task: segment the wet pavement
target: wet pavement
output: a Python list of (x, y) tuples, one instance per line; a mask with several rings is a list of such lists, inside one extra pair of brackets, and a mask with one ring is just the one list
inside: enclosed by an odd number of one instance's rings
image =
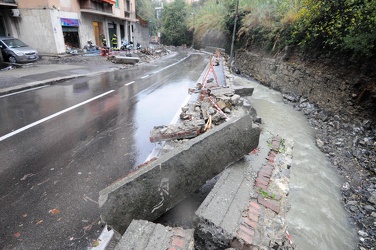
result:
[[(56, 64), (44, 66), (37, 64), (32, 67), (1, 72), (1, 90), (7, 89), (5, 79), (11, 79), (14, 88), (25, 88), (42, 84), (41, 88), (19, 94), (14, 93), (0, 96), (1, 117), (0, 154), (2, 161), (0, 172), (1, 205), (0, 212), (0, 249), (22, 248), (31, 249), (83, 249), (90, 245), (98, 236), (104, 226), (100, 223), (97, 199), (99, 190), (131, 171), (133, 167), (143, 162), (154, 147), (148, 140), (149, 129), (157, 123), (165, 124), (170, 122), (187, 94), (187, 88), (193, 86), (206, 64), (204, 56), (192, 55), (188, 58), (186, 53), (176, 55), (168, 55), (157, 62), (114, 71), (114, 64), (100, 65)], [(55, 81), (50, 86), (48, 81), (59, 73), (60, 68), (65, 68), (66, 81)], [(87, 73), (89, 77), (72, 77), (73, 73)], [(99, 69), (113, 71), (98, 75)], [(183, 68), (187, 74), (181, 74)]]
[[(125, 66), (120, 64), (115, 64), (109, 61), (104, 57), (98, 56), (94, 57), (72, 56), (65, 57), (45, 56), (44, 58), (34, 63), (23, 64), (19, 64), (12, 66), (8, 64), (2, 64), (3, 68), (0, 71), (0, 95), (1, 95), (33, 87), (49, 84), (54, 82), (79, 77), (93, 75), (125, 68)], [(76, 57), (82, 60), (66, 60), (70, 57)]]

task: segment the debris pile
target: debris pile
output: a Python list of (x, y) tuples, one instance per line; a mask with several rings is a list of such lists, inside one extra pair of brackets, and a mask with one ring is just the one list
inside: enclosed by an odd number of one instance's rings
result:
[(191, 100), (194, 100), (181, 108), (180, 119), (178, 124), (155, 126), (150, 133), (150, 141), (154, 142), (178, 140), (193, 138), (211, 129), (212, 127), (217, 126), (228, 120), (232, 117), (237, 117), (247, 111), (242, 108), (243, 100), (238, 93), (246, 95), (252, 95), (253, 88), (243, 87), (230, 87), (225, 84), (220, 86), (213, 66), (219, 66), (219, 59), (211, 59), (210, 62), (202, 81), (197, 82), (195, 88), (188, 89), (188, 93), (192, 95)]

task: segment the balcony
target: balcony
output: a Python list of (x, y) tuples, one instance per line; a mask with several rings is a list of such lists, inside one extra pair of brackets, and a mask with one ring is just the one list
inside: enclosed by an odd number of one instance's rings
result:
[(125, 18), (130, 18), (131, 16), (131, 11), (129, 11), (125, 10), (124, 13)]
[(89, 10), (97, 12), (101, 12), (105, 13), (112, 14), (112, 6), (116, 0), (80, 0), (80, 8), (84, 10)]

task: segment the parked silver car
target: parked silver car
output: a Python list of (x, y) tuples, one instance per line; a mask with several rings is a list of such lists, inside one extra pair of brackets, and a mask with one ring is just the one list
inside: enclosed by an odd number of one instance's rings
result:
[(37, 51), (20, 40), (16, 38), (10, 37), (1, 37), (0, 35), (0, 48), (5, 61), (6, 60), (12, 63), (33, 62), (37, 60), (38, 60), (39, 56)]

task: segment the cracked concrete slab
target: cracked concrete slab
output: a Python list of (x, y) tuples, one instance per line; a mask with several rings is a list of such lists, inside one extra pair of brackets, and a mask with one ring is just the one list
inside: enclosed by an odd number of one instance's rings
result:
[(260, 128), (253, 124), (251, 115), (247, 114), (235, 119), (231, 120), (216, 127), (201, 136), (188, 141), (182, 146), (167, 153), (160, 158), (152, 162), (114, 183), (100, 192), (99, 202), (102, 220), (119, 233), (123, 234), (133, 219), (155, 220), (182, 200), (189, 194), (197, 190), (208, 180), (220, 173), (230, 164), (236, 162), (258, 146), (260, 133)]

